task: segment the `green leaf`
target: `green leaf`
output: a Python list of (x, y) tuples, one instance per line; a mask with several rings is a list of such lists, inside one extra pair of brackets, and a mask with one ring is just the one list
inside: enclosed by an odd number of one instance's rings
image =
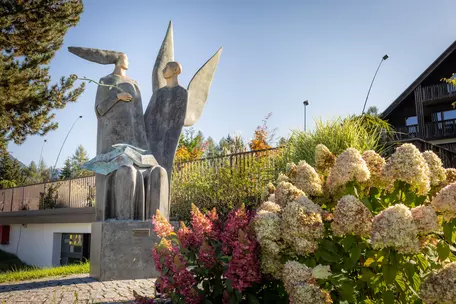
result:
[(426, 259), (422, 254), (419, 254), (415, 257), (417, 257), (417, 261), (420, 267), (423, 271), (426, 271), (428, 269), (429, 265), (428, 261)]
[(445, 222), (443, 225), (443, 229), (445, 240), (450, 243), (453, 243), (454, 241), (453, 236), (453, 232), (454, 226), (453, 222)]
[(450, 249), (448, 245), (448, 244), (443, 241), (440, 241), (437, 246), (437, 250), (439, 257), (440, 261), (443, 261), (447, 259), (450, 253)]
[(395, 281), (397, 270), (393, 265), (384, 265), (383, 268), (383, 275), (384, 279), (387, 284), (393, 284)]
[(252, 294), (247, 294), (247, 303), (252, 304), (260, 304), (260, 303), (256, 296)]
[(319, 250), (318, 252), (317, 250), (317, 254), (319, 254), (321, 258), (328, 262), (332, 262), (331, 263), (339, 261), (338, 260), (338, 256), (337, 258), (335, 254), (332, 254), (323, 250)]
[(361, 278), (361, 280), (365, 282), (369, 282), (375, 275), (373, 272), (368, 269), (364, 268), (361, 269), (362, 274), (360, 278)]
[(344, 282), (341, 286), (339, 290), (343, 298), (344, 299), (348, 301), (352, 301), (354, 293), (354, 287), (352, 283)]
[(364, 266), (368, 267), (374, 263), (376, 262), (373, 258), (369, 258), (364, 262)]
[(404, 279), (401, 277), (397, 276), (396, 278), (396, 282), (398, 286), (399, 286), (402, 291), (405, 291), (407, 287), (406, 288), (406, 283)]
[(373, 211), (373, 207), (371, 203), (368, 198), (365, 198), (360, 201), (372, 212)]
[(419, 273), (415, 273), (413, 276), (412, 281), (412, 283), (411, 281), (414, 290), (417, 291), (419, 290), (421, 283), (421, 279), (419, 275), (417, 274)]
[(231, 293), (233, 292), (232, 285), (232, 281), (229, 279), (227, 279), (226, 282), (226, 287), (228, 292)]
[(384, 304), (394, 304), (394, 293), (390, 290), (383, 292), (383, 300)]
[(354, 247), (356, 248), (353, 248), (350, 254), (350, 257), (352, 261), (357, 262), (359, 259), (361, 255), (361, 249), (358, 247)]
[(343, 245), (344, 250), (348, 252), (351, 248), (353, 244), (356, 240), (355, 236), (351, 235), (347, 235), (343, 240), (342, 243), (342, 247)]

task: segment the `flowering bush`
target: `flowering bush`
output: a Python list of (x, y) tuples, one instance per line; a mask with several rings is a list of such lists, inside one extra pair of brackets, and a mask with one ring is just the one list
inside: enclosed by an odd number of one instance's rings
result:
[[(159, 212), (153, 217), (154, 231), (162, 239), (153, 249), (153, 257), (157, 269), (161, 274), (156, 283), (156, 287), (159, 292), (171, 298), (174, 303), (240, 303), (248, 299), (251, 303), (259, 303), (259, 299), (264, 295), (264, 288), (261, 283), (259, 252), (258, 244), (249, 226), (253, 214), (244, 207), (231, 211), (223, 224), (214, 209), (204, 215), (194, 204), (191, 213), (191, 226), (187, 227), (182, 221), (177, 232)], [(272, 285), (268, 282), (270, 291)], [(150, 303), (154, 303), (152, 299)]]
[(315, 153), (316, 170), (305, 162), (291, 163), (276, 184), (269, 184), (263, 196), (264, 201), (258, 208), (253, 223), (256, 239), (260, 246), (261, 258), (261, 271), (264, 277), (281, 281), (289, 297), (289, 302), (294, 304), (317, 303), (456, 303), (456, 248), (456, 169), (443, 169), (441, 160), (431, 151), (420, 153), (412, 144), (403, 144), (386, 160), (372, 150), (362, 153), (350, 147), (336, 157), (324, 145), (317, 145)]

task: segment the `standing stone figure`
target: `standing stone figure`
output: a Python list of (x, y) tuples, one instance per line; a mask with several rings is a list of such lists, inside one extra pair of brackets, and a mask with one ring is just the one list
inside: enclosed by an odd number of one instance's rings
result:
[[(103, 157), (113, 150), (113, 145), (122, 144), (132, 146), (132, 151), (140, 155), (137, 151), (143, 152), (148, 149), (147, 137), (146, 137), (141, 96), (138, 84), (125, 74), (128, 67), (128, 58), (126, 54), (119, 52), (77, 47), (69, 47), (69, 51), (84, 59), (101, 64), (115, 64), (114, 72), (100, 79), (96, 96), (95, 107), (98, 122), (97, 133), (97, 157)], [(167, 217), (169, 212), (168, 199), (168, 185), (161, 180), (167, 181), (166, 171), (158, 165), (155, 160), (139, 167), (129, 163), (120, 163), (117, 159), (102, 164), (106, 166), (117, 166), (115, 171), (107, 175), (96, 174), (96, 183), (97, 187), (96, 196), (97, 222), (109, 219), (126, 220), (142, 220), (149, 219), (157, 208)], [(166, 197), (166, 201), (159, 201)]]
[(172, 23), (170, 22), (167, 33), (163, 42), (155, 63), (152, 75), (153, 91), (153, 95), (144, 115), (146, 132), (150, 150), (158, 162), (167, 172), (169, 184), (170, 185), (174, 157), (182, 130), (183, 126), (191, 126), (199, 120), (206, 102), (211, 84), (222, 51), (222, 47), (200, 68), (191, 80), (187, 89), (179, 85), (178, 79), (178, 75), (182, 73), (182, 67), (180, 63), (174, 61), (174, 57)]

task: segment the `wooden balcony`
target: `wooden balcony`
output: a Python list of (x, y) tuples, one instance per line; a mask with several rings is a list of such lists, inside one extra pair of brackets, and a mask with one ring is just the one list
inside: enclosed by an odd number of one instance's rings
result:
[(424, 103), (428, 103), (434, 101), (440, 101), (456, 97), (456, 86), (451, 84), (443, 83), (422, 87), (420, 86), (416, 89), (415, 96), (417, 98)]
[(447, 120), (435, 122), (425, 123), (423, 131), (419, 130), (419, 125), (412, 125), (404, 127), (399, 127), (395, 128), (399, 140), (407, 139), (420, 138), (426, 140), (434, 140), (448, 138), (456, 138), (456, 119), (450, 119), (452, 120)]

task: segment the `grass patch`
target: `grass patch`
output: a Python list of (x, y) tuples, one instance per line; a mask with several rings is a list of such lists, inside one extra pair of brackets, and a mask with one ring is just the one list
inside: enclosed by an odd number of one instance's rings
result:
[(62, 266), (50, 268), (40, 268), (28, 266), (11, 270), (0, 274), (0, 283), (12, 282), (30, 280), (48, 277), (67, 275), (76, 274), (89, 273), (90, 269), (90, 262), (85, 262), (85, 263)]

